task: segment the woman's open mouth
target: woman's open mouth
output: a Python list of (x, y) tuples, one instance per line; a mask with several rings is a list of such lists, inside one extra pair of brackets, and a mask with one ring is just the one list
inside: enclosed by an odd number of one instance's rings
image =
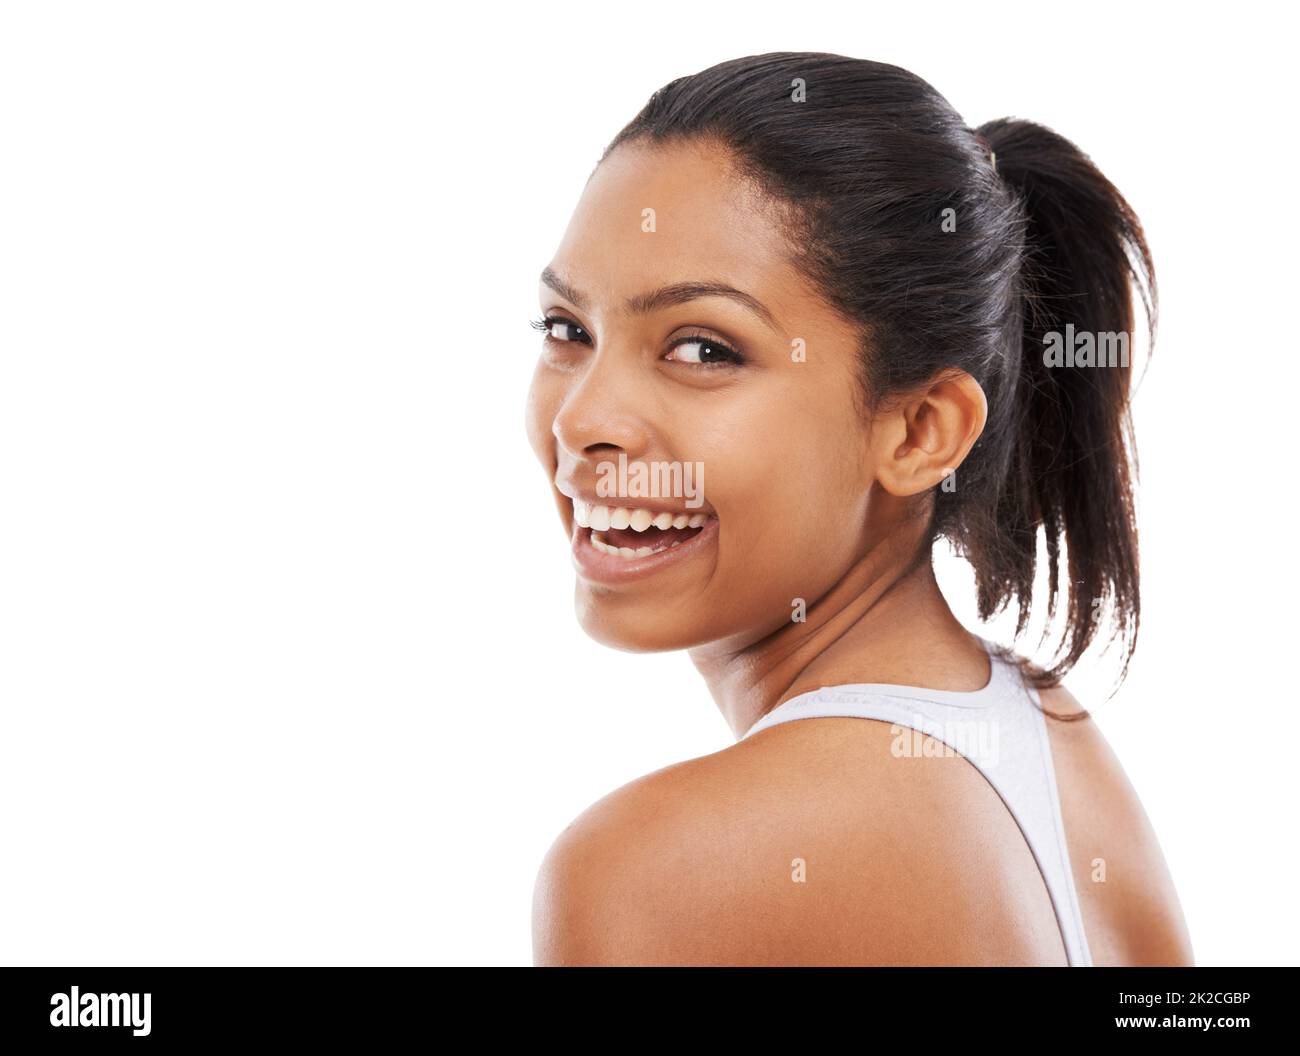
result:
[(574, 498), (574, 557), (580, 571), (590, 578), (606, 581), (625, 580), (653, 572), (686, 558), (716, 534), (718, 521), (712, 514), (675, 512), (638, 507), (612, 507), (592, 504)]

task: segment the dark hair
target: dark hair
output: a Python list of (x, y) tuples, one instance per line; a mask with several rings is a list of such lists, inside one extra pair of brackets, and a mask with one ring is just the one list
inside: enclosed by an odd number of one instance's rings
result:
[[(729, 149), (744, 177), (790, 208), (792, 250), (825, 298), (863, 331), (863, 391), (869, 407), (955, 368), (973, 375), (988, 396), (989, 418), (952, 491), (935, 488), (928, 542), (945, 535), (975, 569), (980, 618), (987, 619), (1014, 601), (1018, 607), (1017, 638), (1028, 626), (1041, 527), (1048, 561), (1047, 625), (1064, 597), (1065, 621), (1052, 666), (1028, 668), (1038, 686), (1055, 685), (1095, 639), (1102, 605), (1109, 607), (1113, 638), (1125, 638), (1123, 678), (1134, 650), (1139, 622), (1139, 569), (1130, 466), (1132, 451), (1127, 344), (1133, 328), (1132, 281), (1142, 294), (1150, 338), (1155, 339), (1156, 293), (1153, 264), (1138, 219), (1118, 191), (1076, 146), (1044, 126), (1006, 118), (971, 129), (947, 101), (922, 78), (895, 66), (831, 54), (779, 52), (734, 59), (666, 84), (610, 143), (600, 160), (626, 141), (714, 140)], [(1072, 334), (1123, 334), (1123, 360), (1103, 368), (1073, 364)], [(1043, 349), (1052, 332), (1070, 349), (1069, 365), (1049, 365)]]

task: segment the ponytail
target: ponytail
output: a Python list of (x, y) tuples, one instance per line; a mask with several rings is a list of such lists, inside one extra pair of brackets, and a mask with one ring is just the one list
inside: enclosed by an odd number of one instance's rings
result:
[[(1028, 121), (1001, 119), (977, 129), (993, 151), (995, 171), (1018, 199), (1024, 215), (1024, 252), (1018, 280), (1023, 330), (1020, 370), (1011, 402), (1013, 445), (996, 509), (1002, 543), (986, 568), (976, 567), (982, 616), (998, 610), (1014, 595), (1019, 605), (1017, 635), (1027, 626), (1036, 565), (1038, 528), (1044, 529), (1048, 562), (1047, 621), (1063, 606), (1065, 621), (1053, 666), (1033, 672), (1038, 685), (1055, 685), (1094, 640), (1105, 608), (1109, 610), (1113, 637), (1124, 639), (1122, 680), (1135, 647), (1140, 615), (1138, 546), (1131, 475), (1137, 472), (1130, 414), (1131, 362), (1134, 317), (1131, 284), (1142, 296), (1149, 338), (1154, 341), (1157, 301), (1154, 268), (1139, 220), (1121, 194), (1077, 147), (1051, 130)], [(1061, 543), (1066, 547), (1066, 584), (1062, 582)]]

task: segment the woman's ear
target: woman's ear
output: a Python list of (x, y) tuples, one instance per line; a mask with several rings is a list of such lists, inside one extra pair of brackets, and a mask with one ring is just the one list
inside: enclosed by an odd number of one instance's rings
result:
[(876, 416), (871, 443), (877, 480), (888, 493), (901, 497), (914, 495), (941, 483), (956, 471), (983, 430), (988, 414), (987, 399), (979, 383), (965, 371), (948, 371), (930, 382), (926, 388), (894, 402), (891, 407)]

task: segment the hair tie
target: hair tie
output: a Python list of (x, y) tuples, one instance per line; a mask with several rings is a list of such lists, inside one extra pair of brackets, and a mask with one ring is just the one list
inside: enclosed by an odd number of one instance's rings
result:
[(977, 141), (988, 155), (988, 159), (991, 166), (996, 173), (996, 154), (992, 149), (991, 145), (982, 133), (976, 132), (975, 137)]

